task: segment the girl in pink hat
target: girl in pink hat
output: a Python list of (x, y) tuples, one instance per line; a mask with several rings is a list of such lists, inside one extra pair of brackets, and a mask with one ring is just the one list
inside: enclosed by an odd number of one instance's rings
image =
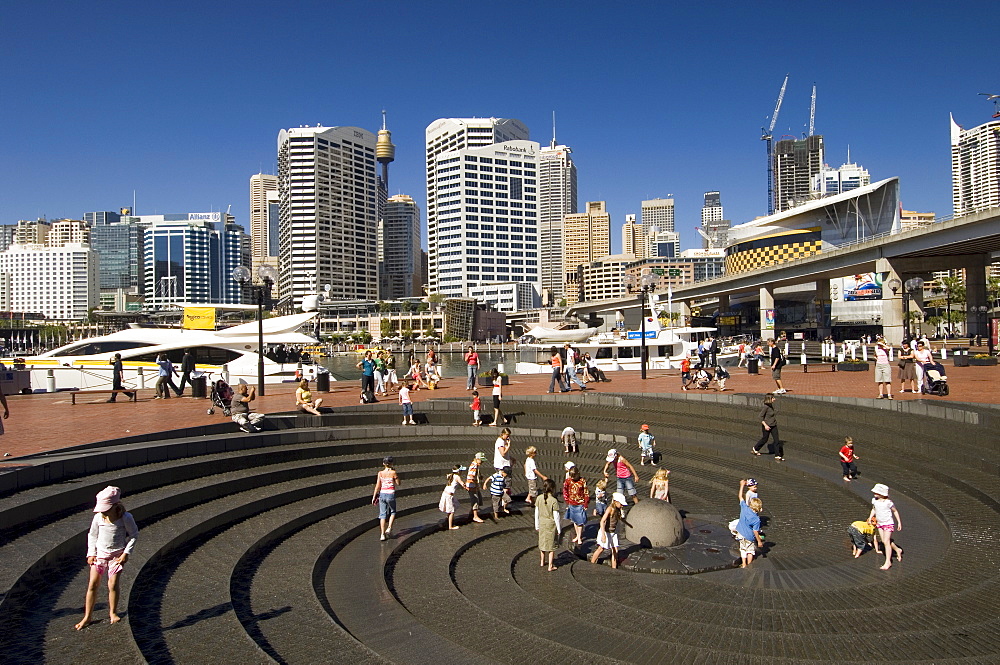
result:
[(872, 502), (872, 510), (868, 520), (874, 520), (883, 545), (886, 557), (885, 562), (879, 569), (886, 570), (890, 568), (892, 555), (896, 554), (898, 560), (901, 561), (903, 550), (896, 545), (892, 538), (893, 531), (902, 531), (902, 524), (899, 513), (894, 504), (889, 498), (889, 489), (885, 484), (879, 483), (872, 488), (873, 497)]
[(109, 594), (109, 612), (111, 625), (121, 620), (116, 611), (118, 592), (118, 578), (134, 547), (139, 532), (134, 519), (121, 502), (121, 492), (118, 487), (108, 486), (98, 494), (92, 522), (88, 537), (87, 563), (91, 567), (85, 604), (85, 616), (75, 627), (79, 631), (91, 623), (94, 604), (102, 575), (107, 575)]

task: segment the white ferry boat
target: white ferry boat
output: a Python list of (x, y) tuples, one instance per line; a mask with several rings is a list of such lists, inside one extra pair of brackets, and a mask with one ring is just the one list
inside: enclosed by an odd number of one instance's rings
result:
[[(192, 350), (198, 372), (208, 373), (211, 381), (223, 377), (224, 367), (230, 383), (237, 383), (240, 379), (256, 385), (258, 370), (258, 322), (253, 322), (216, 330), (193, 330), (176, 327), (146, 327), (138, 325), (114, 333), (73, 342), (39, 355), (3, 360), (6, 365), (29, 370), (32, 390), (48, 390), (51, 386), (50, 378), (54, 380), (56, 390), (91, 389), (110, 389), (112, 384), (112, 367), (110, 363), (115, 353), (121, 353), (126, 387), (150, 388), (156, 383), (159, 369), (155, 362), (160, 353), (165, 353), (179, 372), (181, 359), (186, 349)], [(315, 338), (296, 331), (317, 314), (309, 312), (264, 319), (263, 325), (265, 345), (315, 345)], [(264, 356), (264, 380), (269, 384), (295, 380), (298, 366), (291, 363), (279, 364)], [(309, 365), (302, 368), (306, 378), (315, 378), (316, 365)]]
[[(627, 330), (596, 333), (596, 329), (570, 329), (564, 331), (544, 328), (537, 337), (535, 328), (525, 335), (530, 341), (520, 346), (520, 359), (515, 366), (518, 374), (551, 373), (551, 367), (548, 363), (553, 345), (560, 349), (567, 342), (582, 355), (588, 353), (595, 359), (598, 367), (605, 372), (641, 369), (642, 332)], [(645, 317), (645, 341), (648, 369), (666, 369), (677, 368), (682, 359), (696, 354), (698, 343), (717, 330), (711, 327), (683, 327), (663, 328), (655, 317)], [(580, 341), (582, 330), (590, 334), (584, 341)]]

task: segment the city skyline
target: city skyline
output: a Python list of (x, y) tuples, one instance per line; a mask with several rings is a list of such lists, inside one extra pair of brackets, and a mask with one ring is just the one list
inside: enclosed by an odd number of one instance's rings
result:
[[(949, 113), (966, 129), (988, 122), (993, 109), (978, 92), (999, 92), (987, 72), (968, 64), (989, 59), (988, 45), (968, 38), (966, 16), (976, 5), (936, 12), (929, 3), (909, 3), (905, 15), (891, 7), (863, 7), (862, 15), (800, 17), (799, 5), (717, 8), (623, 7), (611, 14), (585, 2), (572, 15), (546, 4), (517, 12), (517, 23), (498, 24), (439, 47), (426, 34), (460, 32), (465, 15), (410, 5), (384, 6), (376, 16), (365, 3), (313, 9), (316, 18), (307, 27), (262, 2), (239, 14), (205, 6), (197, 23), (184, 20), (189, 7), (143, 8), (117, 3), (85, 9), (42, 2), (10, 9), (6, 18), (10, 63), (3, 74), (6, 124), (16, 129), (5, 147), (0, 224), (35, 218), (81, 217), (84, 212), (131, 206), (135, 189), (136, 214), (153, 214), (231, 204), (238, 223), (250, 232), (246, 179), (255, 172), (277, 173), (273, 143), (276, 131), (305, 124), (379, 129), (384, 107), (397, 149), (389, 195), (406, 194), (426, 209), (424, 128), (437, 117), (514, 117), (531, 129), (531, 140), (548, 145), (555, 110), (559, 141), (572, 146), (579, 173), (579, 201), (605, 200), (612, 219), (613, 252), (621, 251), (618, 232), (626, 214), (639, 213), (640, 201), (674, 196), (682, 248), (699, 247), (698, 226), (704, 191), (720, 191), (734, 225), (766, 213), (766, 156), (760, 137), (786, 72), (791, 77), (774, 135), (799, 137), (807, 130), (810, 86), (818, 85), (816, 133), (825, 136), (826, 162), (836, 169), (850, 152), (878, 180), (899, 175), (905, 209), (951, 215)], [(308, 41), (325, 17), (371, 30), (348, 30), (337, 50), (311, 63), (263, 45), (294, 38)], [(528, 45), (511, 40), (511, 31), (540, 32), (557, 18), (565, 34), (602, 35), (610, 48), (564, 54), (559, 43), (536, 40)], [(317, 85), (306, 95), (283, 95), (283, 79), (316, 80), (347, 51), (371, 53), (338, 74), (334, 85)], [(866, 47), (862, 66), (843, 68), (834, 54), (846, 37)], [(475, 75), (484, 64), (500, 60), (513, 75), (509, 86)], [(712, 32), (675, 30), (670, 40), (656, 39), (663, 25), (715, 25)], [(787, 31), (770, 16), (793, 16), (811, 29)], [(931, 29), (940, 48), (927, 55), (925, 42), (914, 37)], [(128, 34), (143, 36), (143, 49), (128, 48)], [(35, 48), (39, 28), (44, 28), (47, 49)], [(783, 49), (766, 48), (780, 33)], [(261, 82), (278, 92), (260, 97)], [(199, 48), (176, 49), (179, 38)], [(448, 68), (433, 63), (450, 54)], [(378, 50), (370, 36), (379, 25)]]

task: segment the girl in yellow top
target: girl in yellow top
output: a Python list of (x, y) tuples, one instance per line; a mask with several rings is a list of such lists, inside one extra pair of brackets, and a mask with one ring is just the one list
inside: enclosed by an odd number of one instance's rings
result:
[(308, 379), (303, 379), (300, 383), (296, 391), (296, 405), (299, 410), (316, 415), (320, 415), (319, 408), (323, 402), (321, 398), (314, 401), (308, 387)]

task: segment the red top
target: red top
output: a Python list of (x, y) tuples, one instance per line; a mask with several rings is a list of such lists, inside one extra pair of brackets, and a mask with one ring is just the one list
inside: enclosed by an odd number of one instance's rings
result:
[(480, 396), (475, 396), (477, 397), (474, 397), (471, 403), (471, 407), (469, 407), (473, 410), (480, 410), (481, 406)]
[(586, 481), (582, 478), (575, 480), (568, 478), (564, 481), (563, 492), (563, 498), (568, 505), (582, 505), (586, 508), (589, 503), (589, 494), (587, 491)]
[(466, 360), (468, 365), (474, 366), (479, 364), (479, 359), (478, 354), (474, 351), (466, 354)]
[(840, 454), (842, 458), (846, 462), (852, 462), (854, 459), (854, 448), (849, 446), (845, 445), (840, 449)]
[(682, 372), (690, 372), (690, 360), (686, 357), (682, 359), (680, 368)]

